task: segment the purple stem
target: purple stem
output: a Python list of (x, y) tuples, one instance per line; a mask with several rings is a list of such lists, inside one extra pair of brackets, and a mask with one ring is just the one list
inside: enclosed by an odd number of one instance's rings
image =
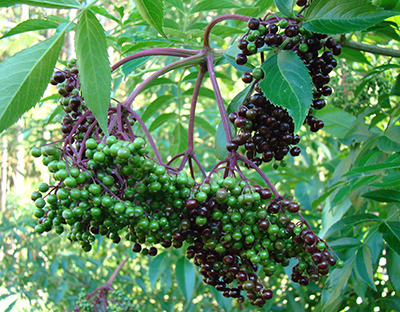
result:
[(128, 56), (114, 64), (112, 67), (112, 71), (114, 71), (121, 66), (126, 63), (132, 60), (143, 57), (150, 56), (157, 56), (155, 55), (166, 56), (187, 57), (198, 54), (201, 51), (197, 50), (180, 49), (172, 48), (154, 48), (147, 50), (138, 52)]
[(227, 14), (216, 17), (212, 20), (207, 26), (205, 30), (203, 42), (203, 47), (208, 48), (206, 49), (211, 49), (209, 42), (209, 38), (211, 31), (214, 26), (220, 22), (227, 20), (238, 20), (247, 22), (251, 17), (243, 15), (233, 14)]
[(148, 140), (156, 156), (157, 160), (159, 164), (165, 166), (159, 153), (155, 143), (148, 129), (142, 120), (138, 115), (137, 113), (133, 111), (130, 107), (125, 107), (130, 114), (133, 115), (136, 120), (140, 125)]
[(155, 72), (146, 79), (133, 91), (123, 103), (124, 107), (130, 107), (132, 103), (140, 92), (144, 90), (147, 85), (152, 81), (162, 75), (172, 70), (184, 67), (189, 67), (200, 64), (204, 57), (205, 53), (201, 52), (193, 56), (188, 57), (184, 59), (176, 61), (160, 69)]
[(262, 170), (251, 161), (244, 157), (238, 154), (237, 157), (238, 159), (247, 164), (251, 167), (256, 170), (258, 174), (262, 177), (267, 184), (268, 186), (275, 196), (275, 198), (279, 198), (281, 197), (279, 193), (271, 182)]
[(204, 170), (199, 161), (195, 155), (192, 155), (192, 158), (196, 163), (204, 178), (206, 178), (206, 174)]
[(221, 117), (227, 143), (232, 141), (232, 136), (229, 124), (229, 122), (220, 90), (218, 84), (214, 70), (213, 65), (214, 58), (212, 54), (208, 54), (206, 57), (207, 63), (207, 67), (211, 81), (214, 91), (220, 114)]

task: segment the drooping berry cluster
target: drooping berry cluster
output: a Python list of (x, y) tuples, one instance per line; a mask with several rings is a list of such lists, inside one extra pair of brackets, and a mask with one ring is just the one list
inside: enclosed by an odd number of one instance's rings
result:
[(251, 160), (258, 166), (263, 162), (271, 162), (273, 159), (281, 161), (289, 151), (292, 156), (298, 156), (300, 153), (300, 148), (292, 145), (298, 144), (300, 140), (299, 136), (294, 134), (294, 126), (292, 118), (288, 115), (287, 111), (270, 103), (261, 92), (255, 93), (240, 106), (237, 112), (233, 112), (229, 115), (229, 119), (240, 131), (227, 146), (228, 151), (235, 151), (240, 146), (244, 145), (246, 152), (246, 157)]
[[(311, 132), (315, 132), (324, 127), (324, 123), (313, 116), (313, 110), (321, 110), (326, 104), (324, 97), (331, 95), (332, 89), (328, 84), (330, 80), (329, 74), (337, 65), (334, 56), (341, 54), (341, 45), (336, 43), (334, 39), (325, 35), (312, 33), (298, 26), (298, 21), (287, 18), (283, 18), (278, 21), (276, 17), (264, 20), (253, 18), (248, 21), (248, 31), (238, 42), (238, 46), (241, 51), (235, 58), (237, 65), (245, 65), (249, 56), (276, 48), (294, 51), (300, 58), (306, 66), (312, 79), (313, 100), (308, 114), (304, 122), (309, 126)], [(253, 83), (253, 88), (257, 93), (246, 99), (236, 113), (231, 114), (230, 119), (241, 130), (240, 135), (227, 145), (228, 150), (236, 150), (236, 145), (242, 145), (249, 142), (246, 152), (247, 157), (257, 164), (270, 161), (274, 158), (280, 160), (290, 151), (292, 156), (298, 156), (301, 148), (289, 146), (298, 144), (297, 139), (291, 141), (289, 136), (294, 137), (293, 128), (293, 121), (284, 108), (276, 107), (266, 100), (267, 106), (263, 111), (253, 107), (254, 103), (253, 97), (264, 97), (259, 85), (264, 75), (260, 67), (256, 67), (252, 72), (244, 72), (241, 80), (246, 83)], [(279, 130), (287, 127), (278, 122), (270, 122), (273, 113), (285, 116), (283, 123), (290, 125), (286, 130)], [(264, 140), (260, 139), (260, 128), (265, 132), (268, 127), (268, 137)], [(262, 148), (250, 138), (255, 136), (264, 143)], [(277, 141), (280, 148), (271, 148), (270, 140)], [(267, 155), (262, 154), (261, 157), (255, 157), (254, 149), (259, 153), (264, 153), (264, 149), (268, 150)], [(299, 1), (299, 6), (307, 5), (307, 1)], [(253, 120), (256, 120), (257, 126), (253, 127)], [(247, 133), (255, 130), (255, 134)], [(248, 117), (246, 111), (250, 111)], [(262, 116), (263, 121), (259, 122)], [(252, 143), (256, 144), (255, 149)]]

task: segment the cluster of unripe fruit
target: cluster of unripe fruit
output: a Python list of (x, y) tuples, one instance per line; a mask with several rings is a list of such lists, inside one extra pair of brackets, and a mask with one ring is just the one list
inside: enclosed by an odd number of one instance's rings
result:
[[(287, 18), (281, 18), (277, 24), (271, 20), (253, 18), (248, 21), (248, 31), (238, 42), (238, 46), (241, 51), (235, 58), (237, 65), (246, 65), (249, 56), (273, 49), (279, 49), (290, 50), (297, 54), (306, 66), (312, 79), (312, 91), (313, 98), (311, 107), (304, 121), (312, 132), (316, 132), (324, 127), (324, 122), (313, 116), (313, 110), (321, 110), (326, 104), (326, 100), (322, 98), (332, 94), (332, 88), (326, 84), (330, 82), (329, 74), (338, 65), (334, 57), (341, 53), (341, 45), (335, 42), (334, 38), (325, 35), (313, 33), (297, 25), (299, 21)], [(299, 144), (299, 137), (293, 132), (294, 128), (293, 121), (284, 108), (273, 105), (264, 96), (259, 84), (264, 77), (263, 69), (257, 66), (252, 72), (244, 72), (241, 80), (246, 83), (252, 83), (252, 91), (236, 112), (231, 113), (230, 120), (241, 132), (226, 146), (229, 151), (237, 150), (240, 145), (245, 145), (246, 157), (258, 165), (264, 162), (269, 162), (273, 160), (282, 160), (289, 151), (292, 156), (299, 156), (300, 148), (294, 145)], [(299, 6), (307, 5), (307, 1), (298, 1)]]

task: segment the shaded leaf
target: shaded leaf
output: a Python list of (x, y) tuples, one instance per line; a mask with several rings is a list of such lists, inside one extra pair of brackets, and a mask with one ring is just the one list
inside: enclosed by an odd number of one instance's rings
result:
[(228, 0), (220, 0), (216, 1), (212, 0), (203, 0), (196, 4), (190, 11), (190, 13), (194, 13), (204, 11), (223, 9), (237, 8), (241, 8), (242, 7), (238, 5), (233, 2)]
[(248, 86), (237, 94), (232, 100), (229, 104), (227, 108), (227, 115), (228, 115), (232, 112), (236, 112), (241, 105), (242, 105), (244, 101), (248, 96), (251, 89), (251, 85), (248, 85)]
[(153, 290), (156, 283), (163, 273), (167, 266), (167, 263), (166, 258), (167, 254), (168, 253), (164, 252), (153, 258), (149, 265), (149, 275), (151, 290)]
[(340, 55), (340, 57), (346, 59), (347, 61), (361, 63), (370, 64), (370, 63), (364, 54), (360, 51), (359, 51), (352, 49), (346, 48), (342, 48), (342, 52)]
[(400, 126), (393, 125), (389, 127), (385, 133), (385, 135), (380, 138), (379, 138), (377, 147), (382, 151), (386, 153), (400, 152)]
[(121, 69), (125, 76), (126, 79), (128, 75), (137, 68), (144, 64), (153, 57), (151, 56), (147, 56), (145, 57), (144, 57), (132, 60), (126, 63), (121, 66)]
[(352, 123), (357, 119), (355, 117), (341, 109), (331, 106), (326, 106), (323, 110), (315, 111), (315, 116), (319, 119), (323, 120), (325, 125), (323, 130), (329, 133), (340, 139), (344, 138), (348, 132)]
[(383, 303), (384, 306), (386, 306), (393, 311), (400, 311), (400, 298), (396, 297), (388, 297), (390, 296), (384, 298), (380, 298), (377, 300), (379, 304)]
[(169, 3), (176, 8), (183, 14), (185, 14), (185, 10), (183, 4), (184, 3), (180, 0), (165, 0), (165, 2)]
[[(216, 133), (215, 143), (215, 147), (214, 148), (216, 157), (220, 160), (221, 160), (227, 157), (228, 153), (226, 147), (227, 142), (223, 125), (221, 121), (218, 125)], [(232, 135), (235, 133), (235, 128), (230, 122), (229, 124)]]
[(0, 3), (0, 7), (6, 7), (11, 6), (17, 4), (26, 4), (32, 6), (37, 6), (49, 8), (81, 8), (81, 7), (80, 3), (76, 0), (2, 0)]
[(369, 213), (365, 214), (359, 214), (345, 218), (342, 219), (331, 226), (328, 230), (324, 236), (326, 238), (340, 230), (353, 226), (355, 226), (361, 223), (381, 221), (381, 219), (377, 216), (373, 214), (367, 214)]
[(274, 0), (276, 6), (281, 13), (285, 16), (292, 17), (293, 15), (293, 8), (295, 1), (296, 0)]
[(110, 101), (111, 91), (111, 69), (109, 62), (107, 51), (107, 46), (105, 33), (103, 28), (96, 17), (90, 10), (81, 15), (76, 30), (75, 42), (82, 94), (85, 100), (85, 103), (95, 116), (104, 133), (108, 135), (107, 123), (108, 109)]
[(180, 153), (186, 150), (187, 146), (188, 136), (187, 129), (185, 129), (181, 123), (178, 123), (175, 127), (172, 134), (173, 138), (172, 143), (170, 149), (171, 154), (175, 154)]
[(7, 128), (17, 121), (22, 115), (39, 101), (48, 84), (51, 77), (64, 40), (64, 31), (56, 34), (52, 37), (36, 45), (26, 49), (5, 60), (0, 65), (0, 132)]
[(389, 163), (383, 163), (375, 164), (358, 168), (356, 168), (350, 171), (343, 175), (343, 177), (349, 176), (357, 174), (365, 173), (369, 173), (374, 171), (383, 170), (393, 169), (400, 168), (400, 162), (391, 162)]
[(197, 115), (195, 117), (195, 124), (199, 125), (202, 129), (206, 131), (212, 135), (215, 136), (216, 134), (215, 126), (213, 125), (203, 118)]
[(355, 263), (355, 255), (345, 261), (344, 268), (333, 270), (330, 274), (326, 282), (328, 286), (328, 292), (329, 296), (325, 303), (324, 302), (324, 307), (323, 311), (327, 311), (326, 308), (337, 300), (340, 295), (342, 291), (346, 286), (354, 265)]
[(165, 34), (162, 27), (163, 25), (164, 9), (164, 5), (162, 0), (133, 0), (135, 4), (143, 19), (150, 25), (159, 33), (166, 38)]
[(210, 290), (218, 304), (225, 312), (227, 312), (231, 311), (232, 307), (232, 299), (223, 297), (221, 293), (222, 292), (217, 291), (214, 287), (209, 287)]
[(386, 267), (388, 271), (389, 280), (392, 284), (396, 291), (400, 291), (400, 265), (399, 267), (400, 259), (400, 255), (399, 255), (390, 248), (386, 248)]
[(177, 118), (178, 115), (175, 113), (170, 113), (166, 114), (163, 114), (157, 117), (152, 123), (149, 128), (150, 133), (166, 122), (172, 119), (173, 118)]
[(183, 257), (178, 260), (176, 264), (175, 275), (178, 286), (180, 290), (186, 301), (186, 306), (188, 306), (191, 301), (192, 296), (195, 284), (195, 277), (196, 279), (195, 272), (193, 266), (186, 258)]
[(382, 180), (382, 182), (378, 182), (371, 184), (371, 186), (383, 188), (398, 187), (400, 186), (400, 172), (394, 172), (389, 175), (384, 177)]
[(141, 117), (143, 121), (144, 123), (160, 109), (165, 105), (169, 103), (171, 100), (175, 98), (175, 96), (171, 94), (165, 94), (158, 97), (151, 103), (147, 107)]
[(400, 222), (396, 221), (388, 221), (382, 223), (379, 228), (379, 231), (382, 235), (384, 239), (391, 249), (397, 253), (399, 256), (400, 254)]
[(42, 19), (29, 19), (19, 24), (10, 30), (0, 38), (1, 39), (14, 35), (22, 33), (31, 31), (47, 29), (56, 28), (58, 27), (59, 23), (54, 22)]
[(260, 86), (266, 97), (276, 106), (281, 106), (287, 109), (290, 116), (292, 117), (294, 125), (294, 134), (299, 131), (307, 115), (312, 102), (311, 78), (305, 65), (295, 53), (291, 51), (284, 50), (277, 53), (273, 53), (261, 66), (265, 74), (264, 79), (260, 82)]
[(339, 34), (352, 32), (366, 29), (382, 21), (391, 16), (397, 15), (399, 12), (385, 11), (371, 4), (370, 2), (362, 0), (321, 0), (312, 2), (308, 9), (306, 11), (304, 16), (305, 20), (304, 27), (310, 31), (319, 33), (334, 34)]
[(343, 249), (349, 249), (353, 247), (357, 247), (361, 245), (362, 243), (358, 239), (350, 237), (344, 237), (333, 241), (329, 241), (329, 246), (334, 249), (336, 250)]
[(241, 51), (237, 46), (237, 42), (236, 42), (223, 54), (225, 59), (235, 68), (241, 72), (251, 72), (254, 68), (254, 66), (248, 62), (244, 65), (240, 65), (236, 64), (235, 59), (236, 55), (239, 53), (241, 53)]
[(355, 268), (358, 272), (360, 276), (370, 287), (376, 291), (376, 287), (374, 283), (373, 270), (372, 258), (371, 251), (367, 244), (363, 246), (363, 247), (358, 250), (356, 257), (356, 263)]

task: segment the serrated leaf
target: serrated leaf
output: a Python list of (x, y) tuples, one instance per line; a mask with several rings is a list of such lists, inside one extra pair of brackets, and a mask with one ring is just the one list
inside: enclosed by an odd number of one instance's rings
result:
[(370, 287), (376, 291), (376, 287), (374, 283), (372, 258), (371, 251), (367, 244), (365, 245), (357, 251), (356, 262), (355, 268), (358, 272), (360, 276)]
[(240, 8), (242, 7), (237, 4), (235, 4), (235, 3), (228, 0), (217, 0), (219, 1), (211, 0), (203, 0), (198, 3), (190, 10), (190, 14), (198, 12), (222, 9)]
[(382, 235), (384, 239), (391, 249), (395, 251), (399, 256), (400, 254), (400, 222), (396, 221), (388, 221), (382, 223), (379, 228), (379, 231)]
[(163, 114), (157, 117), (152, 123), (149, 128), (149, 132), (151, 132), (153, 131), (166, 122), (172, 119), (173, 118), (177, 118), (178, 115), (175, 113), (166, 113), (168, 114)]
[(161, 276), (166, 268), (167, 265), (166, 260), (167, 253), (163, 252), (158, 255), (154, 258), (152, 258), (152, 260), (149, 265), (149, 276), (151, 288), (152, 291), (154, 288), (155, 284)]
[(169, 3), (177, 9), (183, 14), (185, 14), (185, 11), (182, 0), (166, 0), (164, 1)]
[[(218, 125), (216, 133), (215, 142), (215, 146), (214, 148), (216, 157), (220, 160), (221, 160), (227, 157), (228, 153), (226, 147), (227, 142), (226, 139), (225, 132), (223, 127), (222, 120)], [(232, 134), (235, 134), (235, 130), (234, 126), (230, 123), (229, 122), (230, 129)]]
[(400, 162), (392, 162), (388, 163), (382, 163), (356, 168), (348, 172), (341, 177), (345, 177), (357, 174), (365, 173), (369, 173), (375, 171), (382, 170), (386, 170), (400, 168)]
[(328, 291), (329, 295), (328, 300), (324, 303), (324, 307), (323, 311), (326, 311), (325, 307), (327, 307), (335, 301), (340, 296), (342, 291), (346, 286), (354, 265), (355, 261), (355, 255), (345, 261), (344, 267), (340, 269), (336, 269), (332, 271), (329, 276), (326, 283), (328, 284)]
[(201, 128), (209, 133), (214, 136), (216, 135), (216, 133), (215, 126), (213, 125), (203, 118), (197, 115), (195, 117), (195, 124), (196, 124), (201, 127)]
[(281, 13), (285, 16), (292, 17), (293, 15), (293, 8), (295, 1), (296, 0), (274, 0), (276, 6)]
[(132, 60), (126, 63), (121, 66), (121, 69), (125, 76), (126, 79), (128, 75), (137, 68), (144, 64), (153, 57), (151, 56), (147, 56), (145, 57), (144, 57)]
[(290, 116), (292, 117), (294, 125), (294, 134), (299, 131), (307, 115), (312, 103), (312, 98), (311, 79), (307, 69), (304, 64), (296, 54), (291, 51), (284, 50), (277, 53), (272, 54), (261, 66), (264, 71), (265, 75), (263, 79), (259, 84), (266, 97), (276, 106), (281, 106), (287, 109)]
[(108, 12), (104, 7), (98, 6), (93, 6), (89, 9), (92, 11), (105, 17), (113, 20), (118, 23), (122, 22), (114, 15)]
[(26, 4), (32, 6), (37, 6), (49, 8), (83, 8), (77, 0), (4, 0), (0, 2), (0, 7), (5, 7), (12, 6), (18, 4)]
[(326, 238), (340, 230), (342, 230), (349, 227), (358, 225), (358, 224), (366, 222), (374, 222), (381, 221), (381, 220), (378, 216), (371, 214), (359, 214), (352, 216), (342, 219), (331, 226), (328, 230), (324, 236)]
[(143, 19), (159, 33), (164, 37), (167, 38), (163, 30), (164, 5), (162, 0), (133, 0), (135, 4)]
[(362, 194), (362, 198), (363, 197), (374, 200), (374, 201), (383, 202), (400, 202), (400, 192), (398, 191), (393, 190), (389, 189), (382, 189), (380, 190), (376, 190), (372, 191)]
[(175, 98), (175, 96), (170, 94), (166, 94), (158, 97), (149, 105), (147, 107), (141, 117), (144, 123), (145, 122), (151, 117), (151, 116), (165, 105), (169, 103), (171, 100)]
[(111, 68), (109, 62), (107, 51), (107, 46), (105, 33), (103, 28), (94, 14), (90, 11), (86, 11), (81, 16), (78, 22), (75, 37), (75, 43), (80, 79), (82, 94), (86, 104), (93, 113), (104, 133), (108, 135), (107, 123), (108, 109), (110, 101), (111, 91)]
[(181, 123), (178, 123), (175, 127), (172, 134), (173, 138), (172, 139), (172, 143), (170, 148), (170, 152), (175, 154), (180, 153), (186, 150), (187, 146), (188, 136), (187, 130), (183, 127)]
[(0, 38), (1, 39), (12, 36), (18, 34), (26, 32), (39, 30), (57, 28), (59, 24), (60, 23), (52, 22), (47, 20), (41, 19), (29, 19), (19, 24), (10, 30)]
[(400, 260), (400, 256), (390, 248), (386, 248), (386, 265), (388, 272), (389, 280), (392, 284), (396, 291), (400, 291), (400, 265), (399, 267)]
[(5, 60), (0, 66), (0, 132), (7, 128), (17, 121), (22, 115), (39, 101), (49, 82), (62, 47), (64, 39), (64, 30), (50, 38), (36, 45), (26, 49)]
[(304, 17), (304, 22), (303, 26), (310, 31), (319, 33), (334, 34), (339, 34), (352, 32), (366, 29), (382, 21), (391, 16), (399, 14), (398, 12), (389, 11), (385, 11), (373, 5), (369, 2), (364, 0), (321, 0), (319, 1), (313, 1), (306, 11)]
[(193, 292), (195, 285), (195, 272), (192, 264), (186, 259), (186, 258), (182, 257), (176, 262), (175, 276), (178, 286), (180, 290), (186, 301), (186, 306), (188, 306), (191, 300)]

